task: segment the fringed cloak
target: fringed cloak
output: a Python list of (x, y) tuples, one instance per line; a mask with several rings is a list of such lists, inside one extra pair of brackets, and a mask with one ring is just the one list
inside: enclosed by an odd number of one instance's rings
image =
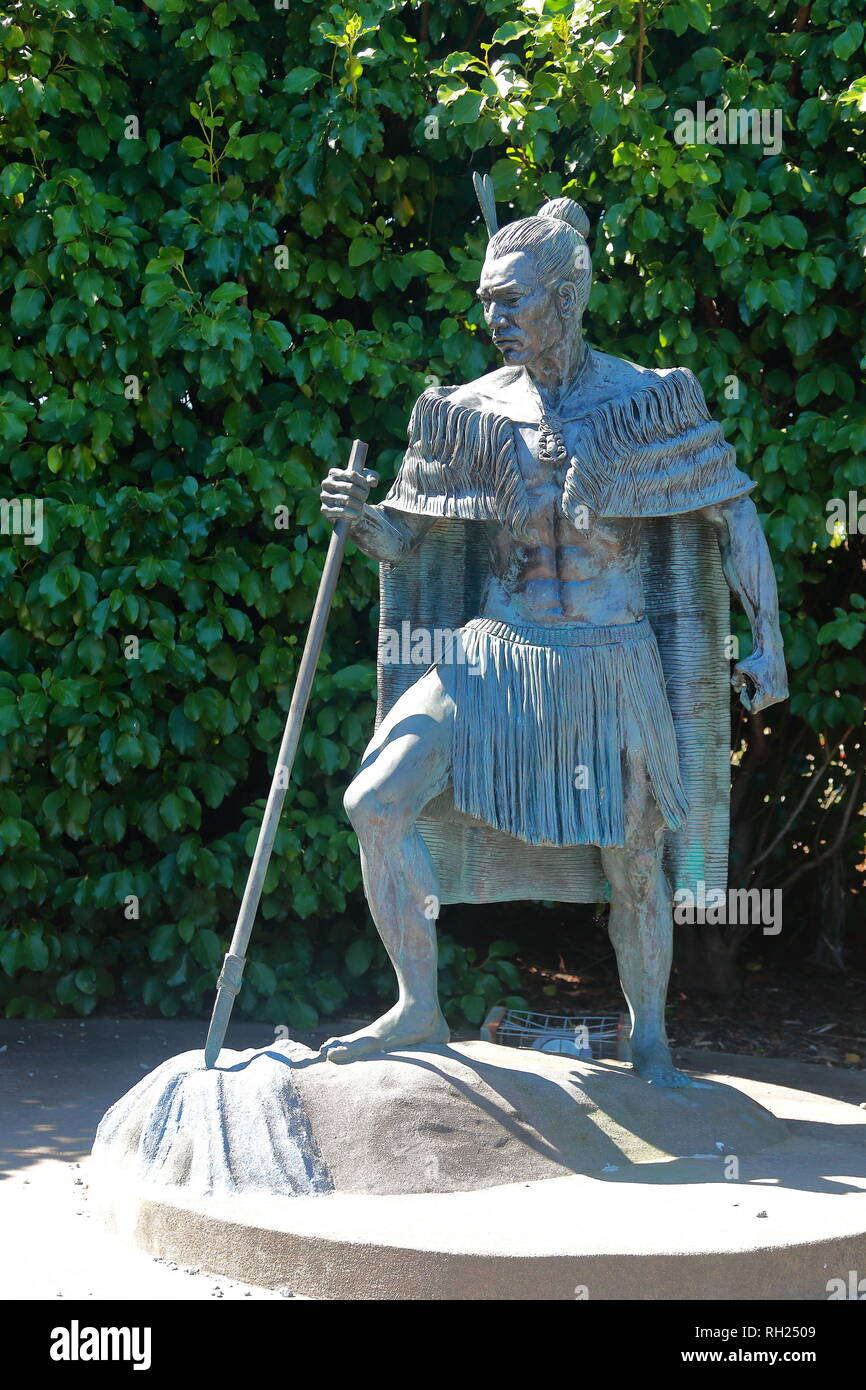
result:
[[(735, 453), (709, 415), (699, 383), (685, 368), (655, 372), (591, 351), (588, 377), (557, 412), (568, 454), (562, 473), (561, 511), (578, 528), (587, 525), (586, 517), (643, 518), (642, 564), (648, 617), (658, 640), (690, 812), (682, 827), (666, 833), (666, 865), (673, 889), (705, 883), (706, 891), (726, 889), (730, 778), (729, 597), (713, 532), (695, 511), (749, 492), (754, 484), (736, 468)], [(425, 391), (412, 413), (407, 453), (384, 506), (437, 519), (416, 550), (398, 564), (382, 564), (378, 719), (419, 676), (419, 667), (382, 659), (384, 641), (405, 622), (424, 628), (457, 628), (478, 615), (490, 564), (480, 521), (499, 521), (518, 539), (525, 536), (530, 509), (519, 458), (535, 451), (541, 423), (540, 403), (521, 368), (505, 368), (465, 387)], [(607, 894), (595, 845), (536, 846), (456, 812), (449, 791), (428, 805), (419, 827), (438, 868), (443, 903), (513, 900), (597, 901)]]

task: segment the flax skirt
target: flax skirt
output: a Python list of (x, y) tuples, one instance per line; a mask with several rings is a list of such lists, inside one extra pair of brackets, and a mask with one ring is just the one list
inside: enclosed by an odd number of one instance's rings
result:
[(677, 829), (689, 810), (681, 779), (674, 727), (655, 637), (648, 621), (603, 627), (580, 624), (545, 627), (474, 618), (460, 630), (453, 682), (456, 701), (452, 774), (455, 806), (461, 811), (531, 844), (620, 846), (624, 845), (624, 770), (631, 759), (645, 764), (653, 794), (668, 828)]

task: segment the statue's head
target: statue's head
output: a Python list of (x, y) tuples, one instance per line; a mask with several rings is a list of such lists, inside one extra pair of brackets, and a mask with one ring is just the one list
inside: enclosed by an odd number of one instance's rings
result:
[(587, 244), (589, 221), (581, 207), (569, 198), (559, 198), (544, 204), (536, 216), (520, 219), (496, 231), (489, 241), (478, 292), (484, 306), (485, 319), (494, 341), (509, 365), (527, 365), (553, 350), (565, 336), (579, 334), (591, 286), (591, 261)]

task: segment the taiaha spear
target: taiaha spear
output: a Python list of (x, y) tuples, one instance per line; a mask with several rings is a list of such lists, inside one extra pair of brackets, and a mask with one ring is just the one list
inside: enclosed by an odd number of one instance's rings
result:
[[(290, 778), (337, 580), (348, 538), (348, 520), (342, 519), (335, 524), (324, 565), (308, 634), (298, 672), (268, 799), (229, 952), (225, 957), (217, 983), (217, 994), (204, 1051), (205, 1067), (213, 1068), (223, 1044), (235, 999), (241, 987), (246, 952), (254, 923)], [(348, 470), (361, 473), (366, 459), (367, 444), (354, 440)]]

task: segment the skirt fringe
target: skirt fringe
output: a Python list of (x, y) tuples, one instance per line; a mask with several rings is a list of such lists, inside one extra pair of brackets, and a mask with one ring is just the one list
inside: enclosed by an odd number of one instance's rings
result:
[(677, 829), (689, 812), (681, 779), (675, 732), (656, 641), (649, 621), (605, 627), (578, 625), (549, 628), (476, 618), (461, 628), (462, 657), (455, 662), (454, 683), (457, 710), (454, 728), (453, 781), (455, 805), (460, 811), (531, 844), (621, 846), (625, 843), (624, 762), (643, 759), (654, 795), (667, 828)]

